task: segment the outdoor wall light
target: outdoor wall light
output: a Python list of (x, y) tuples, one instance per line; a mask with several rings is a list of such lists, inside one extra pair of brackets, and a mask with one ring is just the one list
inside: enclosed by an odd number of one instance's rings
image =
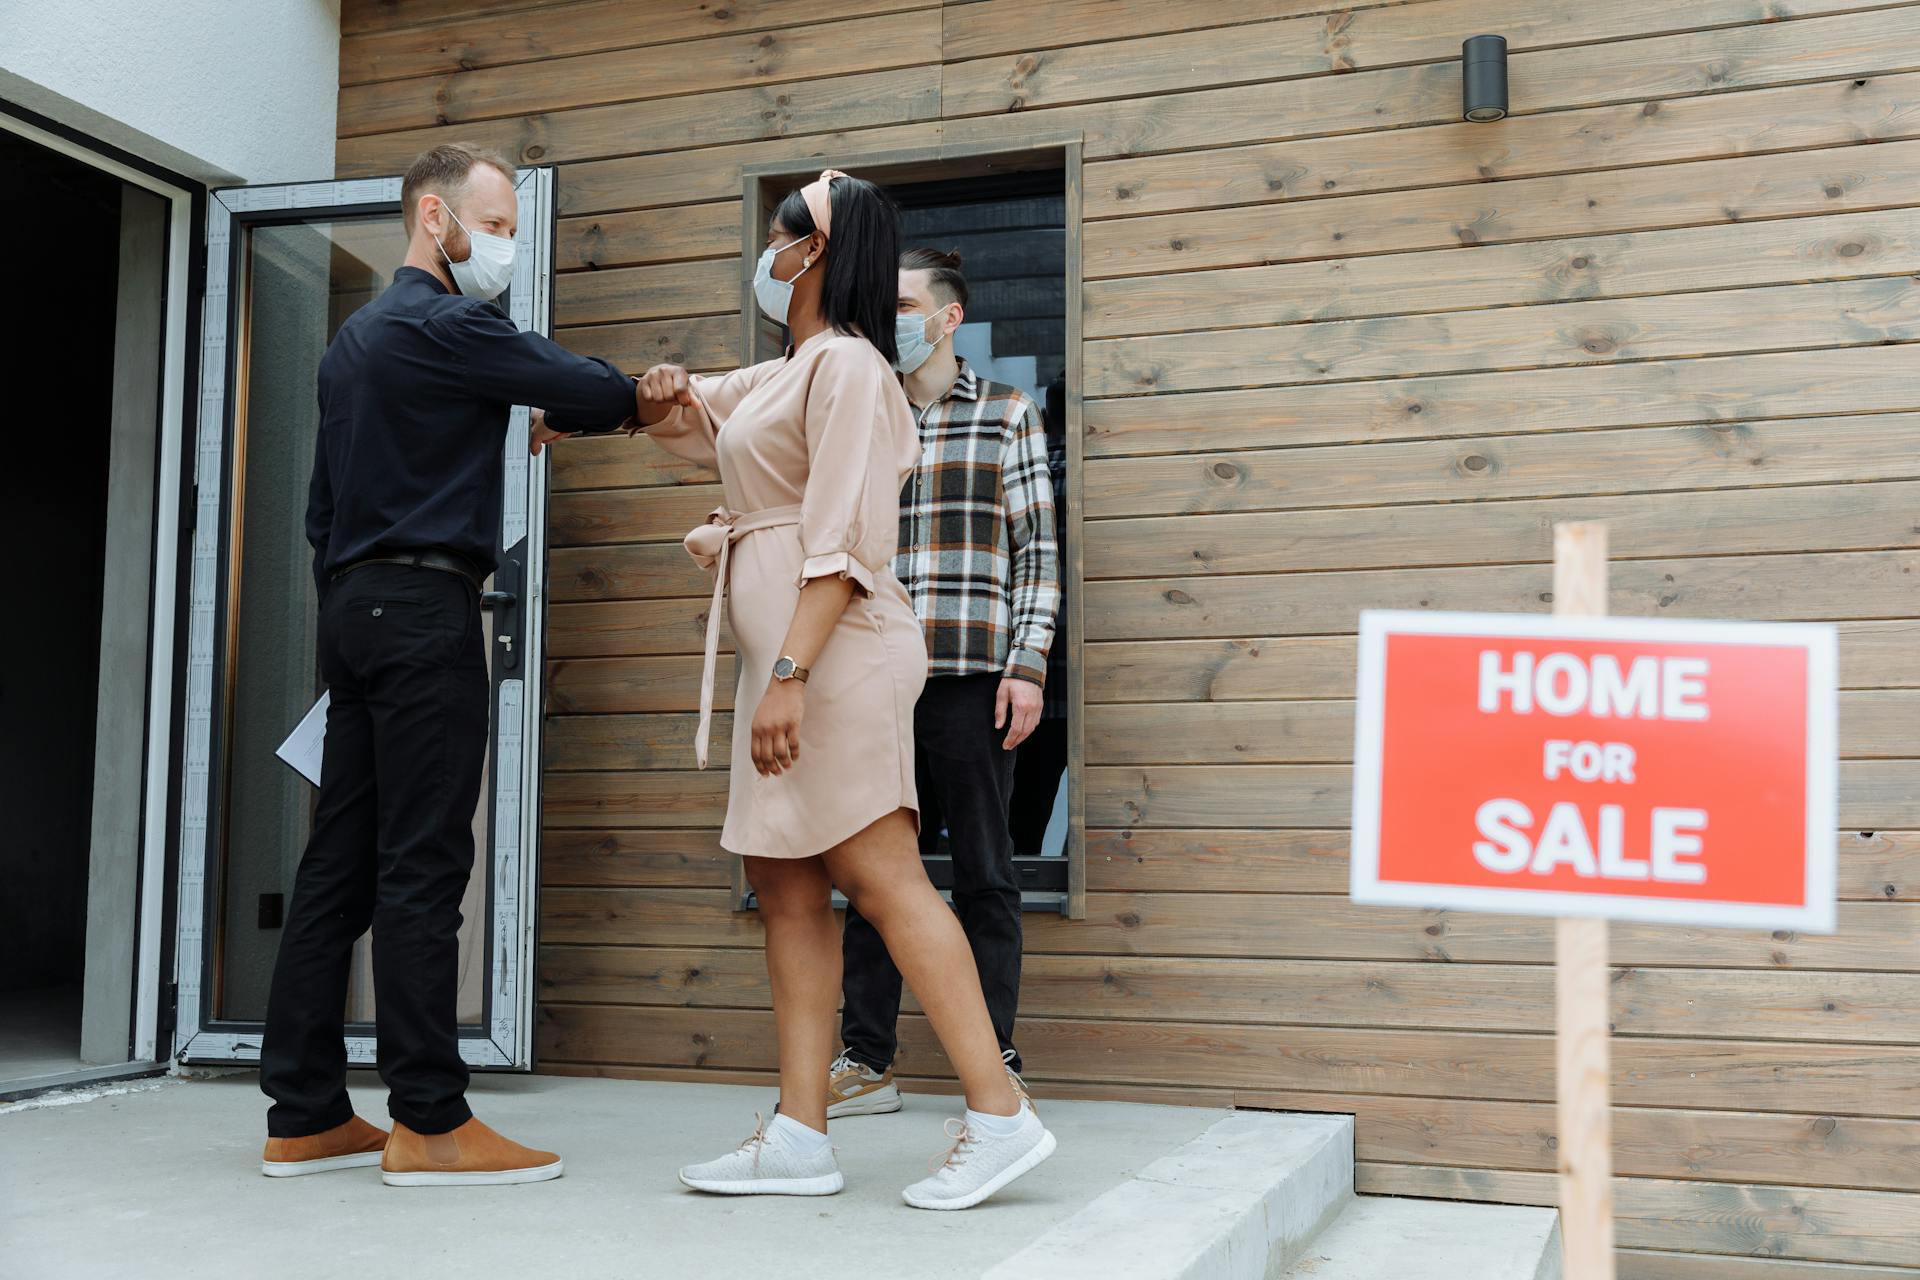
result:
[(1500, 120), (1508, 114), (1508, 96), (1506, 59), (1507, 43), (1502, 35), (1484, 34), (1467, 39), (1463, 45), (1463, 118), (1470, 122), (1488, 122)]

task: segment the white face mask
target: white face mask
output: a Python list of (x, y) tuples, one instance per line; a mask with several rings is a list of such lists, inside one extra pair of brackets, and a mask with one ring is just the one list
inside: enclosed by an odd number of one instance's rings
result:
[(903, 374), (912, 374), (932, 355), (946, 335), (929, 340), (926, 334), (927, 320), (938, 318), (946, 308), (942, 307), (929, 315), (913, 313), (898, 315), (896, 319), (896, 340), (897, 356), (894, 367)]
[(436, 238), (455, 284), (463, 295), (489, 302), (499, 296), (512, 281), (516, 242), (512, 238), (468, 230), (449, 205), (442, 204), (449, 216), (468, 234), (471, 249), (467, 259), (456, 263), (447, 255), (444, 244)]
[(808, 263), (790, 281), (780, 281), (772, 277), (772, 265), (777, 254), (808, 238), (800, 237), (783, 246), (765, 248), (758, 261), (753, 281), (753, 288), (757, 304), (767, 317), (782, 325), (786, 325), (793, 291), (793, 283), (813, 265)]

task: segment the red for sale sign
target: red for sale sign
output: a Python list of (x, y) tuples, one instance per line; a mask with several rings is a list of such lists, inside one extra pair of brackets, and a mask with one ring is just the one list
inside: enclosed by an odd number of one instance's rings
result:
[(1362, 614), (1352, 834), (1352, 898), (1358, 902), (1830, 932), (1834, 926), (1836, 807), (1836, 641), (1831, 626), (1508, 615), (1371, 612)]

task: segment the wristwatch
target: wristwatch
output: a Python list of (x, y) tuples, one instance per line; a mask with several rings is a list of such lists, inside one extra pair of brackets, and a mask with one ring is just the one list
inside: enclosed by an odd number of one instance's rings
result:
[(799, 667), (791, 657), (783, 656), (777, 660), (773, 667), (773, 677), (779, 681), (796, 680), (806, 684), (810, 673), (808, 669)]

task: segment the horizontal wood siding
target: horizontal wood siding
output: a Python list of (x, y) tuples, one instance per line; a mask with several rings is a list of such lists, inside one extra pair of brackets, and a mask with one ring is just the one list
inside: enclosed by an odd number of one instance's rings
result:
[[(344, 0), (340, 172), (391, 173), (432, 140), (469, 137), (559, 168), (556, 315), (563, 343), (635, 368), (666, 359), (713, 371), (738, 361), (743, 166), (934, 147), (1017, 147), (1071, 133), (1083, 139), (1087, 920), (1030, 919), (1020, 1041), (1043, 1093), (1355, 1114), (1362, 1191), (1539, 1204), (1554, 1199), (1551, 932), (1532, 919), (1352, 907), (1344, 900), (1354, 618), (1362, 606), (1546, 611), (1555, 520), (1611, 523), (1616, 614), (1834, 620), (1842, 629), (1840, 932), (1830, 937), (1622, 926), (1614, 929), (1615, 1125), (1621, 1275), (1635, 1280), (1870, 1280), (1920, 1276), (1920, 299), (1920, 4), (1862, 0), (1508, 0), (1246, 1), (1032, 0)], [(556, 449), (539, 1030), (544, 1069), (583, 1074), (769, 1083), (775, 1063), (758, 918), (729, 910), (730, 861), (716, 846), (726, 775), (689, 769), (707, 585), (677, 542), (720, 496), (714, 475), (624, 437)], [(1459, 122), (1459, 40), (1480, 30), (1508, 36), (1514, 115), (1495, 126)], [(947, 1088), (948, 1064), (910, 1001), (899, 1066), (909, 1089)], [(716, 742), (729, 740), (731, 657), (723, 655)]]

